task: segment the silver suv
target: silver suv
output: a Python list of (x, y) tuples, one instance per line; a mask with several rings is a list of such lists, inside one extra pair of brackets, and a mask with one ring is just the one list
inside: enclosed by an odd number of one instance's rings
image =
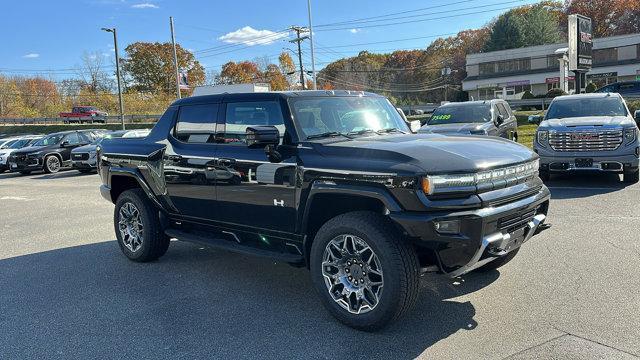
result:
[(621, 95), (614, 93), (595, 93), (564, 96), (556, 97), (551, 103), (544, 119), (534, 117), (529, 120), (534, 123), (540, 122), (534, 142), (534, 151), (540, 155), (540, 177), (544, 180), (548, 179), (551, 173), (587, 171), (597, 171), (623, 173), (623, 180), (628, 183), (638, 183), (640, 146), (638, 135), (638, 126)]

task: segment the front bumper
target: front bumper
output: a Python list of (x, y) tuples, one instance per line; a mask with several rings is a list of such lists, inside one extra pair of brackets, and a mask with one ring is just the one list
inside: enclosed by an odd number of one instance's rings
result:
[[(540, 225), (545, 222), (549, 204), (550, 192), (546, 186), (541, 186), (537, 193), (506, 204), (495, 206), (488, 206), (478, 209), (449, 212), (419, 213), (393, 213), (389, 215), (405, 232), (412, 239), (417, 247), (433, 250), (436, 256), (440, 270), (447, 275), (454, 277), (467, 273), (516, 249), (529, 240), (540, 230)], [(440, 234), (436, 229), (435, 223), (439, 221), (450, 221), (458, 220), (460, 224), (460, 230), (458, 234), (452, 235)]]
[(97, 168), (97, 163), (95, 159), (92, 160), (80, 161), (75, 161), (77, 160), (72, 161), (72, 166), (74, 169), (85, 170), (96, 170)]
[[(554, 154), (555, 155), (540, 154), (540, 169), (544, 171), (557, 172), (584, 171), (618, 172), (617, 173), (633, 171), (638, 169), (640, 162), (639, 158), (634, 153), (630, 154), (620, 155), (586, 152), (587, 153), (567, 156)], [(585, 167), (577, 164), (576, 159), (593, 159), (592, 167)]]
[(18, 160), (13, 159), (9, 157), (8, 164), (7, 162), (10, 171), (35, 171), (43, 169), (43, 163), (39, 158), (35, 157), (27, 157), (26, 159)]

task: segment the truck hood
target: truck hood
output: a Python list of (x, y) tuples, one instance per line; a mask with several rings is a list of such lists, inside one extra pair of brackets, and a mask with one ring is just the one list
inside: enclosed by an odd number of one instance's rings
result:
[(453, 133), (462, 134), (468, 134), (472, 131), (484, 130), (486, 127), (486, 125), (482, 123), (458, 123), (456, 124), (428, 125), (423, 126), (419, 131), (419, 133), (436, 133), (449, 134)]
[(87, 145), (81, 146), (73, 149), (71, 152), (74, 153), (83, 153), (88, 152), (95, 151), (97, 147), (97, 145), (89, 144)]
[(633, 120), (625, 116), (595, 116), (591, 117), (579, 117), (571, 118), (549, 119), (544, 121), (539, 125), (542, 127), (568, 127), (591, 126), (609, 126), (613, 127), (618, 126), (629, 126), (635, 124)]
[[(325, 144), (317, 147), (319, 152), (332, 163), (344, 167), (372, 167), (358, 170), (389, 171), (400, 168), (400, 164), (410, 164), (429, 174), (446, 173), (475, 172), (482, 169), (507, 166), (532, 160), (539, 157), (526, 147), (508, 140), (484, 136), (447, 136), (436, 134), (400, 134), (394, 135), (367, 136), (351, 140), (339, 141)], [(406, 165), (403, 169), (409, 169)]]

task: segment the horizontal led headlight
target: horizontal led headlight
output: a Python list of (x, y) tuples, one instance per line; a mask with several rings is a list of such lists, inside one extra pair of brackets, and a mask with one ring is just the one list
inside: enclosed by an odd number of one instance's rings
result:
[(439, 193), (449, 193), (463, 191), (472, 189), (475, 192), (479, 188), (486, 188), (487, 185), (493, 188), (505, 187), (509, 184), (515, 183), (520, 181), (537, 175), (539, 164), (539, 159), (527, 163), (501, 168), (483, 171), (473, 174), (447, 175), (436, 175), (423, 177), (421, 183), (421, 187), (424, 193), (428, 195)]

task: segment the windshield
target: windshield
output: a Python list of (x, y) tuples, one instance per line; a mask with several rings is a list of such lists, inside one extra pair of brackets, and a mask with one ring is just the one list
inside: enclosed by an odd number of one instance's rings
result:
[(6, 141), (3, 143), (0, 142), (0, 149), (7, 149), (17, 141), (17, 139), (12, 140)]
[(307, 97), (290, 99), (290, 104), (299, 128), (306, 137), (320, 137), (324, 134), (331, 135), (356, 135), (371, 132), (377, 132), (398, 130), (404, 132), (409, 132), (407, 125), (387, 99), (381, 97), (361, 96), (353, 97)]
[(19, 149), (26, 146), (31, 140), (29, 139), (21, 139), (16, 141), (7, 148), (12, 149)]
[(442, 106), (436, 109), (427, 123), (429, 125), (435, 125), (459, 123), (483, 123), (491, 120), (492, 118), (489, 104), (458, 104), (452, 105)]
[(608, 97), (599, 98), (593, 97), (584, 98), (560, 99), (554, 100), (550, 106), (546, 115), (546, 119), (553, 119), (598, 116), (627, 116), (627, 111), (622, 100), (618, 96)]
[(58, 144), (60, 142), (64, 135), (62, 134), (54, 134), (45, 137), (37, 141), (34, 145), (35, 146), (46, 146)]

